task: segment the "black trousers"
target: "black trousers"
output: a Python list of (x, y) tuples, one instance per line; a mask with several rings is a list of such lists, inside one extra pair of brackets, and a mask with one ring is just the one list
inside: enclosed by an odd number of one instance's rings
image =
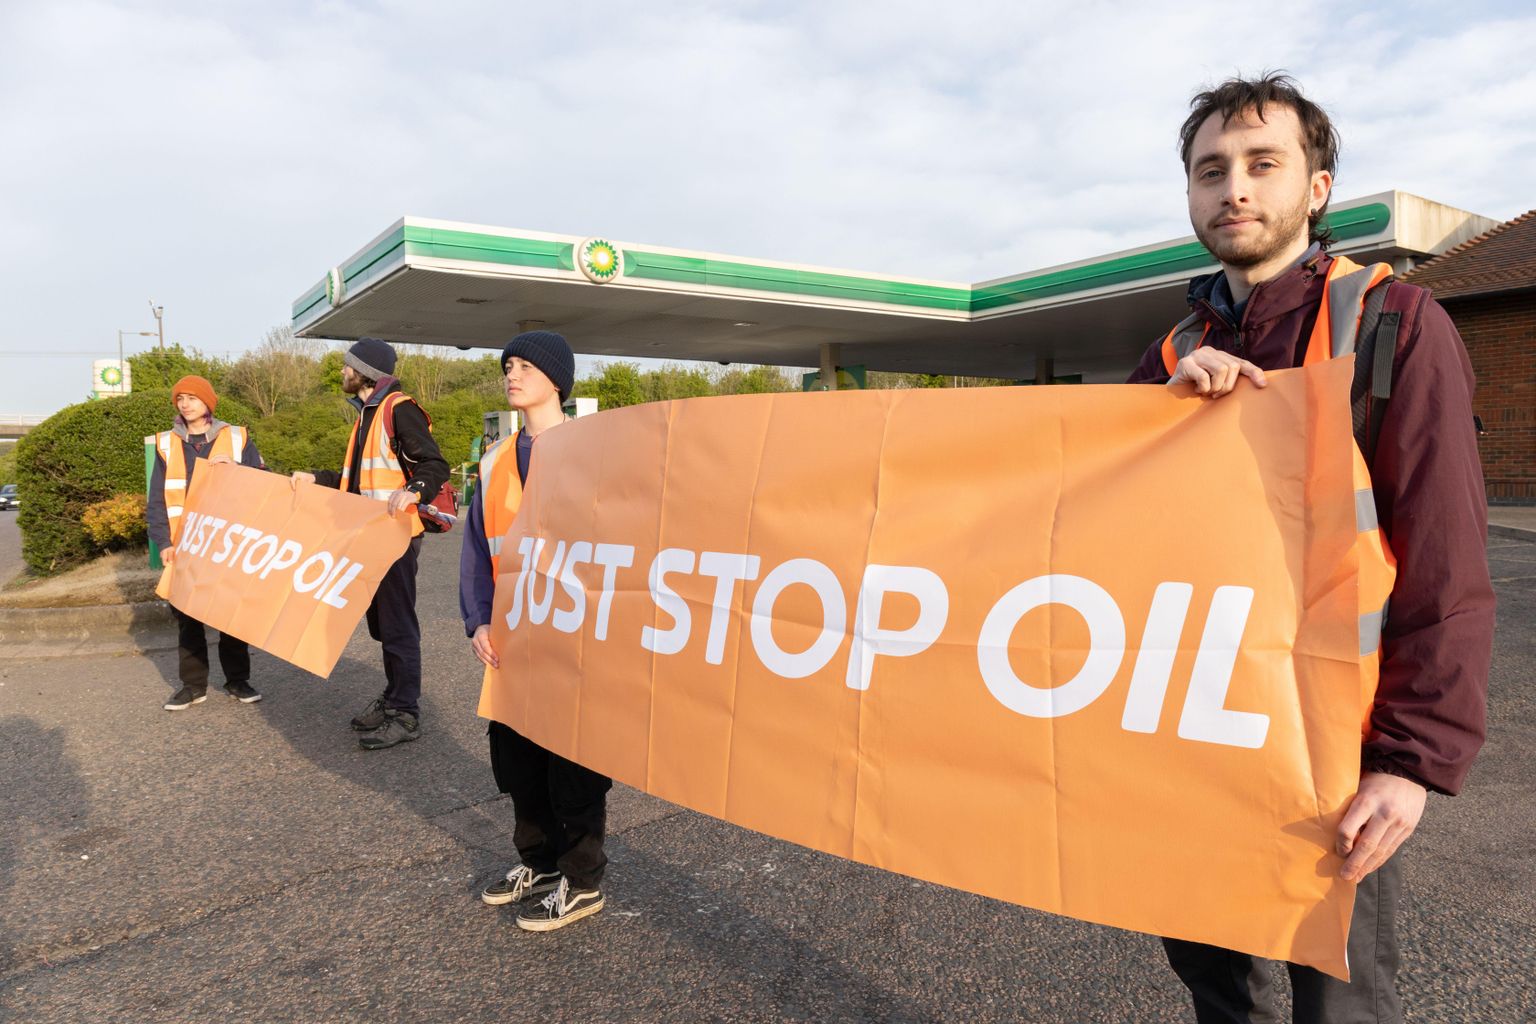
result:
[[(1308, 967), (1286, 964), (1293, 988), (1294, 1024), (1400, 1024), (1403, 1017), (1395, 982), (1399, 959), (1394, 923), (1401, 889), (1400, 859), (1396, 854), (1379, 869), (1364, 879), (1358, 887), (1347, 947), (1352, 980), (1347, 984)], [(1193, 997), (1197, 1024), (1270, 1024), (1277, 1021), (1267, 963), (1245, 954), (1197, 943), (1163, 939), (1169, 961)]]
[[(210, 669), (205, 624), (173, 607), (178, 626), (179, 642), (179, 677), (182, 684), (204, 692), (208, 686)], [(250, 655), (247, 643), (233, 636), (220, 632), (218, 643), (219, 661), (227, 683), (247, 683), (250, 678)]]
[(513, 842), (524, 865), (540, 873), (559, 870), (574, 889), (598, 889), (607, 861), (604, 847), (607, 795), (613, 780), (544, 749), (503, 724), (492, 721), (488, 730), (491, 761), (498, 788), (512, 798), (515, 821)]
[(381, 643), (386, 684), (383, 696), (386, 707), (418, 715), (421, 684), (420, 628), (415, 608), (417, 567), (422, 537), (412, 538), (407, 549), (385, 574), (366, 613), (366, 619), (370, 636)]

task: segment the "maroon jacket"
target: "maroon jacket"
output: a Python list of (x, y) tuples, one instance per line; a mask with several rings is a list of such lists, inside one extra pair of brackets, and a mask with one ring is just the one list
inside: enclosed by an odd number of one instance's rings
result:
[[(1463, 344), (1447, 313), (1422, 289), (1396, 282), (1389, 287), (1385, 309), (1403, 313), (1391, 392), (1371, 472), (1376, 504), (1399, 566), (1382, 640), (1381, 675), (1361, 767), (1411, 778), (1441, 793), (1457, 794), (1485, 736), (1486, 689), (1494, 625), (1494, 601), (1486, 557), (1487, 508), (1471, 406), (1475, 381)], [(1204, 342), (1270, 370), (1301, 366), (1332, 258), (1322, 252), (1253, 289), (1236, 328), (1209, 300), (1215, 275), (1191, 282), (1190, 305), (1212, 325)], [(1169, 376), (1162, 361), (1160, 336), (1147, 351), (1129, 383), (1165, 383)]]

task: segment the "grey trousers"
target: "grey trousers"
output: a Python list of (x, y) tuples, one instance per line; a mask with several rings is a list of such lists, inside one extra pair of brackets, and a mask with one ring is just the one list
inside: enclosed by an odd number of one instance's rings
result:
[[(1352, 980), (1347, 984), (1308, 967), (1286, 964), (1293, 988), (1294, 1024), (1401, 1024), (1403, 1017), (1395, 980), (1399, 961), (1395, 924), (1401, 886), (1399, 855), (1395, 855), (1358, 885), (1347, 948)], [(1280, 1020), (1274, 1008), (1269, 964), (1249, 955), (1217, 947), (1173, 939), (1163, 939), (1169, 962), (1192, 995), (1198, 1024), (1274, 1024)]]

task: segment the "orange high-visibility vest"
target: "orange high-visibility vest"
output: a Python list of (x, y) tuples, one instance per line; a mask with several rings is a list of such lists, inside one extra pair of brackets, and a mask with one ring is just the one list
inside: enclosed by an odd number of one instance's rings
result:
[[(1359, 561), (1359, 624), (1364, 730), (1369, 736), (1369, 718), (1378, 681), (1381, 635), (1396, 574), (1396, 561), (1385, 532), (1379, 525), (1370, 474), (1358, 444), (1354, 442), (1352, 461)], [(1303, 361), (1308, 367), (1327, 359), (1354, 354), (1366, 295), (1370, 289), (1392, 277), (1391, 266), (1382, 262), (1365, 268), (1346, 257), (1335, 257), (1325, 280), (1320, 307)], [(1195, 313), (1171, 329), (1162, 346), (1163, 362), (1171, 376), (1179, 361), (1201, 346), (1211, 325)], [(1395, 339), (1380, 339), (1383, 344), (1395, 344)]]
[[(188, 471), (182, 439), (173, 431), (162, 431), (155, 435), (156, 447), (165, 465), (163, 494), (169, 526), (172, 548), (179, 542), (188, 480)], [(210, 428), (216, 433), (207, 457), (223, 455), (240, 464), (248, 436), (245, 428), (214, 421)]]
[[(521, 430), (511, 436), (494, 442), (481, 457), (479, 475), (486, 536), (494, 574), (499, 574), (499, 557), (505, 535), (514, 521), (523, 496), (522, 482), (517, 470), (515, 441)], [(535, 442), (540, 435), (532, 435)], [(571, 419), (567, 416), (561, 422)]]
[[(407, 477), (386, 436), (384, 424), (398, 402), (411, 400), (399, 392), (392, 392), (379, 403), (363, 443), (363, 449), (359, 467), (359, 494), (379, 500), (387, 500), (393, 492), (406, 486)], [(341, 472), (340, 489), (344, 492), (350, 490), (350, 474), (353, 457), (363, 416), (360, 414), (352, 429), (348, 442)], [(420, 536), (424, 531), (420, 516), (413, 514), (410, 517), (412, 537)]]
[(523, 496), (523, 486), (517, 470), (516, 443), (517, 434), (494, 442), (481, 457), (479, 473), (481, 498), (487, 544), (495, 574), (499, 574), (499, 559), (504, 537), (514, 521)]

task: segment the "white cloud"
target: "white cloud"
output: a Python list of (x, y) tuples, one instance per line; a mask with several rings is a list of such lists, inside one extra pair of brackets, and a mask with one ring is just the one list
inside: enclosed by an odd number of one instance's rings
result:
[(88, 360), (26, 359), (5, 352), (115, 347), (115, 329), (146, 327), (145, 298), (165, 303), (171, 338), (214, 351), (241, 350), (286, 316), (289, 300), (402, 213), (573, 233), (590, 233), (749, 256), (961, 280), (987, 279), (1187, 232), (1174, 136), (1192, 87), (1234, 72), (1286, 66), (1335, 113), (1345, 137), (1341, 197), (1398, 187), (1501, 218), (1534, 205), (1536, 75), (1527, 70), (1536, 19), (1484, 6), (1442, 24), (1439, 8), (1377, 4), (1347, 14), (1319, 1), (1229, 7), (1204, 20), (1185, 5), (1109, 3), (794, 4), (512, 5), (493, 3), (152, 4), (72, 1), (7, 6), (0, 19), (8, 60), (0, 65), (0, 128), (14, 158), (0, 163), (0, 271), (11, 299), (0, 335), (0, 411), (46, 412), (83, 394)]

